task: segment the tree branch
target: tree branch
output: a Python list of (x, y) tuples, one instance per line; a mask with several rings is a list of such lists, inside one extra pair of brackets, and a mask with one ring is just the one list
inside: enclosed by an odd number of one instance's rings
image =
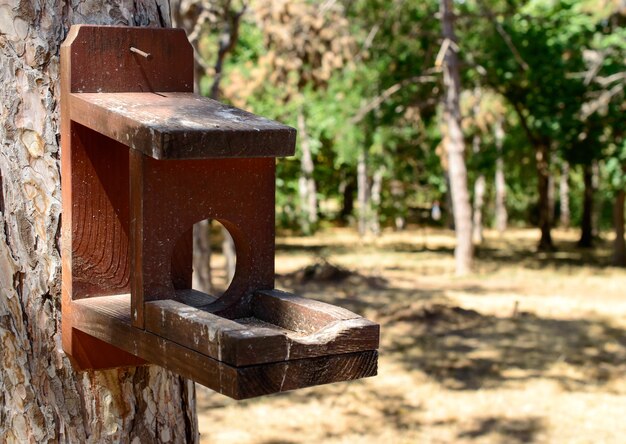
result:
[(349, 121), (350, 124), (356, 124), (362, 121), (368, 113), (378, 108), (386, 100), (402, 88), (412, 83), (423, 83), (435, 81), (437, 77), (426, 75), (421, 75), (408, 78), (395, 84), (388, 88), (379, 95), (374, 98), (364, 106), (360, 108), (357, 112)]
[(219, 48), (216, 62), (214, 68), (214, 80), (211, 88), (210, 97), (217, 100), (219, 96), (219, 87), (221, 80), (224, 61), (228, 53), (232, 51), (238, 41), (239, 29), (241, 18), (247, 9), (248, 4), (244, 3), (240, 11), (236, 12), (230, 8), (230, 1), (225, 5), (225, 9), (224, 13), (228, 22), (220, 37)]

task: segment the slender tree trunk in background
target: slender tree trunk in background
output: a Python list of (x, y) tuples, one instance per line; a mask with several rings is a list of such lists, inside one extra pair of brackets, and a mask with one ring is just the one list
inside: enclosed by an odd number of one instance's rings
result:
[(342, 205), (341, 209), (340, 216), (341, 221), (346, 222), (353, 213), (354, 207), (354, 194), (355, 188), (354, 184), (353, 179), (348, 179), (343, 181), (340, 187), (340, 193), (342, 196)]
[(297, 120), (301, 153), (300, 171), (299, 186), (300, 201), (302, 210), (301, 226), (304, 233), (311, 234), (318, 220), (317, 211), (317, 191), (315, 181), (313, 177), (314, 167), (313, 159), (304, 116), (300, 110)]
[(452, 0), (441, 0), (440, 7), (443, 35), (448, 44), (443, 63), (444, 85), (444, 114), (443, 118), (446, 126), (446, 134), (444, 138), (444, 143), (448, 156), (450, 180), (454, 213), (456, 240), (455, 254), (456, 270), (457, 275), (464, 275), (471, 271), (473, 256), (472, 231), (472, 215), (467, 184), (467, 173), (464, 156), (465, 146), (461, 126), (461, 116), (459, 100), (460, 96), (460, 83), (459, 64), (456, 49), (456, 37), (454, 31), (454, 23), (453, 4)]
[(212, 254), (211, 241), (211, 220), (207, 219), (196, 223), (193, 228), (193, 273), (192, 277), (193, 281), (192, 285), (194, 289), (207, 293), (212, 293), (213, 289), (212, 280), (212, 275), (211, 258)]
[[(485, 175), (481, 172), (476, 179), (474, 186), (473, 217), (473, 242), (478, 245), (483, 242), (483, 216), (484, 198), (486, 190), (486, 180)], [(481, 92), (480, 88), (475, 88), (475, 94), (477, 99), (473, 108), (473, 113), (475, 118), (480, 114), (480, 100)], [(474, 155), (479, 155), (480, 151), (480, 137), (478, 133), (473, 135), (472, 144), (472, 151)]]
[(593, 172), (592, 165), (588, 164), (583, 167), (584, 190), (583, 201), (583, 212), (581, 220), (581, 235), (578, 244), (579, 247), (588, 248), (592, 247), (593, 241), (593, 199), (594, 195), (593, 178)]
[(613, 217), (615, 236), (613, 247), (612, 265), (623, 267), (626, 266), (626, 246), (624, 236), (624, 228), (625, 220), (624, 215), (626, 192), (622, 189), (617, 192), (614, 202), (613, 211)]
[(538, 188), (539, 200), (538, 204), (539, 210), (539, 226), (541, 233), (541, 237), (539, 242), (538, 249), (543, 251), (548, 250), (554, 250), (551, 234), (551, 229), (552, 217), (550, 213), (549, 184), (550, 179), (549, 162), (549, 150), (547, 144), (540, 144), (536, 148), (536, 165), (538, 176)]
[(395, 228), (397, 231), (401, 231), (405, 229), (406, 223), (405, 217), (404, 192), (404, 185), (402, 181), (398, 180), (392, 180), (390, 183), (390, 193), (392, 197), (393, 202), (393, 206), (395, 214), (394, 221)]
[(96, 0), (67, 1), (42, 0), (37, 2), (11, 1), (0, 6), (0, 102), (3, 110), (0, 116), (0, 167), (2, 190), (0, 202), (0, 284), (0, 442), (56, 442), (79, 443), (122, 442), (145, 443), (198, 441), (194, 385), (189, 382), (158, 367), (150, 366), (81, 373), (76, 373), (60, 347), (61, 260), (58, 243), (61, 205), (59, 154), (59, 49), (71, 23), (127, 24), (146, 26), (168, 26), (169, 4), (161, 0), (145, 0), (141, 2), (107, 2), (106, 7)]
[[(549, 171), (548, 186), (548, 200), (550, 223), (551, 228), (554, 226), (555, 218), (555, 180), (554, 176), (551, 171)], [(551, 150), (550, 159), (550, 164), (556, 164), (556, 154), (554, 150)]]
[(571, 221), (570, 209), (569, 196), (569, 162), (563, 162), (561, 173), (559, 190), (560, 200), (560, 223), (561, 227), (565, 228), (569, 228)]
[(370, 230), (375, 236), (379, 236), (381, 232), (380, 221), (380, 215), (379, 211), (381, 203), (382, 188), (384, 171), (384, 167), (379, 167), (376, 171), (373, 176), (371, 191), (371, 196), (370, 200), (372, 208), (370, 222)]
[(480, 245), (484, 240), (483, 231), (483, 223), (482, 221), (483, 217), (484, 197), (486, 190), (486, 179), (484, 174), (480, 174), (476, 180), (474, 186), (473, 230), (473, 242)]
[(451, 230), (455, 230), (454, 209), (454, 204), (452, 196), (452, 187), (450, 177), (449, 170), (444, 170), (444, 177), (446, 185), (447, 192), (446, 193), (446, 206), (447, 210), (446, 215), (446, 224), (447, 228)]
[(222, 246), (222, 252), (225, 258), (225, 289), (227, 289), (232, 281), (236, 270), (236, 250), (234, 240), (229, 232), (223, 225), (221, 229), (223, 237)]
[[(478, 245), (483, 242), (483, 216), (484, 198), (486, 190), (486, 179), (484, 174), (480, 172), (474, 183), (473, 219), (472, 232), (473, 242)], [(480, 137), (478, 133), (475, 133), (472, 139), (472, 151), (475, 156), (479, 155), (480, 151)], [(481, 93), (480, 88), (475, 88), (475, 94), (477, 99), (473, 108), (474, 119), (480, 114), (480, 99)]]
[(508, 216), (506, 206), (506, 186), (504, 170), (503, 150), (504, 134), (502, 118), (498, 118), (495, 123), (494, 135), (497, 151), (495, 178), (495, 227), (501, 235), (506, 230), (508, 221)]
[(596, 197), (596, 193), (599, 188), (600, 174), (600, 168), (599, 163), (595, 158), (592, 162), (592, 200), (595, 202), (592, 206), (592, 220), (591, 224), (592, 228), (592, 235), (593, 239), (599, 238), (600, 220), (600, 205), (597, 205), (595, 201)]
[(358, 232), (361, 237), (365, 236), (367, 229), (369, 202), (369, 186), (367, 172), (367, 152), (364, 147), (359, 154), (357, 164), (357, 189), (358, 211)]
[(194, 68), (194, 92), (201, 95), (201, 90), (200, 86), (201, 80), (206, 74), (205, 64), (200, 55), (198, 46), (200, 35), (200, 28), (204, 25), (203, 12), (203, 8), (198, 5), (197, 1), (193, 0), (170, 0), (172, 22), (172, 26), (178, 28), (184, 28), (193, 47), (195, 63)]

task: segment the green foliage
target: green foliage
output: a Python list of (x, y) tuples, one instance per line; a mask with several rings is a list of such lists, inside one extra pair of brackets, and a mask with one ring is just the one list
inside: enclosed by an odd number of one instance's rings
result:
[[(441, 78), (437, 58), (442, 44), (439, 20), (439, 1), (367, 0), (346, 0), (334, 3), (297, 1), (282, 9), (270, 0), (256, 0), (242, 22), (239, 41), (224, 67), (223, 98), (252, 111), (297, 127), (299, 113), (304, 116), (315, 167), (314, 173), (322, 217), (330, 220), (338, 218), (346, 184), (355, 184), (358, 155), (365, 151), (370, 181), (376, 171), (384, 171), (379, 218), (390, 223), (398, 215), (409, 215), (411, 208), (429, 208), (434, 200), (445, 201), (445, 153), (441, 152), (440, 104)], [(533, 219), (536, 199), (535, 147), (544, 143), (555, 155), (554, 174), (563, 159), (573, 164), (571, 206), (574, 221), (583, 184), (576, 166), (599, 160), (602, 168), (600, 198), (606, 200), (625, 185), (626, 142), (624, 136), (624, 95), (626, 47), (625, 20), (611, 1), (582, 0), (471, 0), (455, 3), (463, 88), (479, 103), (463, 108), (470, 184), (480, 174), (485, 174), (491, 189), (498, 151), (494, 134), (496, 118), (502, 121), (505, 133), (503, 155), (508, 191), (507, 204), (511, 220), (527, 223)], [(296, 157), (278, 161), (278, 219), (283, 226), (297, 227), (299, 218), (298, 187), (301, 153), (299, 145)], [(202, 45), (209, 57), (218, 39), (215, 33), (203, 36)], [(475, 137), (480, 140), (480, 149), (474, 154), (470, 148)]]

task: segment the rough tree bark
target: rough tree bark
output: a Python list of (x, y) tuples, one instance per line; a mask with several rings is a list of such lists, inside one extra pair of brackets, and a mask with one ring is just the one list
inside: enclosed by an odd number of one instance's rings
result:
[(569, 162), (563, 162), (561, 170), (560, 184), (559, 188), (560, 208), (560, 223), (561, 227), (565, 228), (569, 228), (571, 221), (570, 207), (569, 196)]
[(464, 156), (465, 146), (461, 126), (461, 116), (459, 100), (460, 94), (460, 78), (456, 39), (454, 31), (454, 16), (452, 0), (441, 0), (440, 9), (444, 42), (446, 46), (445, 56), (443, 62), (444, 86), (444, 113), (443, 117), (446, 128), (444, 143), (448, 156), (449, 170), (456, 236), (455, 258), (457, 275), (462, 275), (471, 271), (473, 255), (471, 209), (467, 184), (467, 173)]
[(578, 244), (579, 247), (588, 248), (592, 247), (593, 243), (593, 199), (594, 195), (593, 178), (593, 169), (591, 164), (583, 166), (584, 191), (583, 200), (583, 211), (581, 221), (581, 235)]
[(625, 222), (624, 213), (626, 196), (626, 192), (622, 189), (616, 193), (613, 209), (613, 216), (615, 236), (613, 247), (612, 265), (619, 266), (623, 267), (626, 266), (626, 245), (624, 237), (624, 226)]
[(504, 132), (502, 118), (498, 118), (495, 123), (494, 133), (497, 151), (495, 178), (495, 225), (498, 232), (502, 234), (507, 229), (508, 217), (506, 206), (506, 186), (504, 170), (503, 150)]
[(10, 0), (0, 4), (0, 165), (2, 192), (0, 203), (0, 284), (0, 439), (4, 442), (133, 442), (197, 442), (198, 437), (193, 384), (160, 368), (150, 366), (95, 372), (76, 373), (60, 348), (60, 292), (61, 268), (59, 246), (61, 200), (59, 166), (59, 49), (71, 23), (128, 24), (142, 26), (168, 26), (169, 6), (166, 0), (116, 1), (73, 0), (66, 3), (50, 0), (35, 2)]

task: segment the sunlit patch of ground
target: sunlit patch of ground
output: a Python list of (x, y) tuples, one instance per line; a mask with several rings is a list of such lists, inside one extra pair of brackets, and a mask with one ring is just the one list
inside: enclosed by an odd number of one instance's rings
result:
[[(379, 239), (362, 243), (352, 231), (336, 229), (310, 238), (278, 238), (277, 243), (277, 286), (303, 295), (341, 305), (382, 323), (379, 376), (357, 382), (336, 384), (240, 402), (236, 402), (198, 386), (198, 411), (203, 443), (450, 443), (523, 443), (527, 442), (624, 443), (626, 433), (626, 271), (607, 266), (610, 254), (606, 244), (591, 252), (575, 248), (576, 232), (555, 232), (558, 252), (535, 254), (536, 230), (512, 230), (503, 237), (488, 231), (486, 243), (477, 250), (477, 273), (463, 278), (454, 277), (452, 252), (454, 240), (450, 231), (412, 230), (402, 233), (387, 232)], [(304, 269), (325, 262), (348, 269), (347, 275), (304, 274)]]

